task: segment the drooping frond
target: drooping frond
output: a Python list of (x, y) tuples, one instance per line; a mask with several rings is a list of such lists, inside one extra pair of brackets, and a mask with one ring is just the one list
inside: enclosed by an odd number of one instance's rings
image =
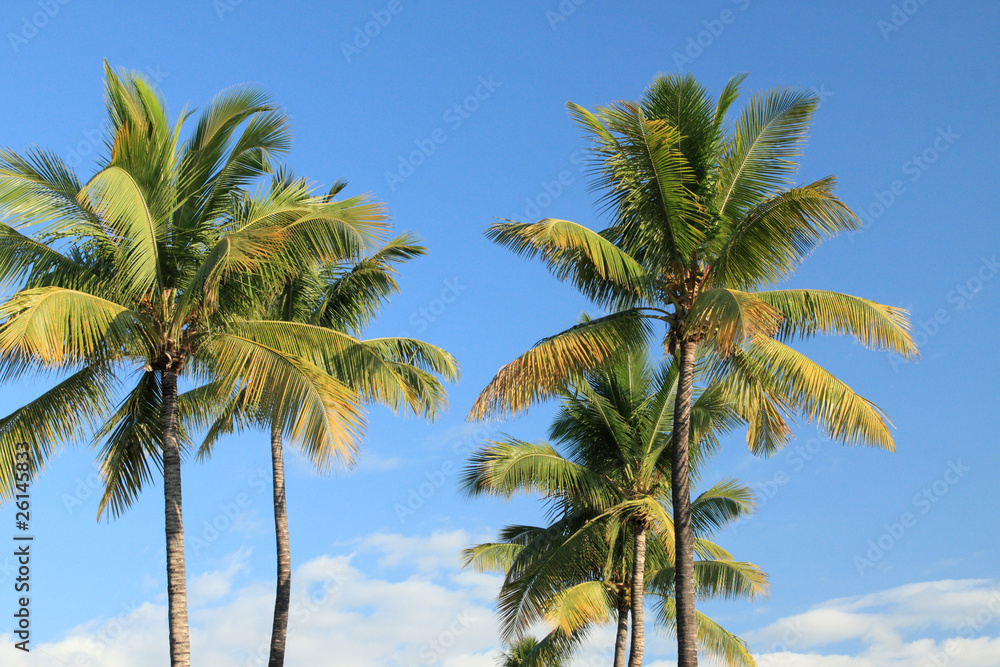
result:
[[(881, 409), (857, 394), (849, 387), (820, 366), (800, 353), (774, 339), (759, 339), (725, 360), (721, 360), (713, 371), (715, 375), (740, 392), (740, 384), (747, 387), (746, 393), (763, 397), (789, 414), (796, 413), (817, 424), (832, 438), (849, 445), (869, 445), (889, 450), (895, 449), (888, 418)], [(762, 443), (754, 439), (755, 426), (763, 416), (758, 414), (743, 414), (751, 426), (747, 441), (755, 451)]]
[(223, 386), (241, 387), (245, 411), (253, 414), (271, 414), (289, 438), (298, 445), (320, 470), (327, 470), (336, 459), (351, 466), (357, 449), (357, 440), (364, 427), (364, 418), (356, 394), (309, 360), (286, 353), (246, 336), (220, 332), (206, 337), (201, 343), (202, 358), (200, 373), (211, 376)]
[(752, 515), (756, 508), (755, 495), (752, 490), (732, 478), (718, 482), (692, 500), (692, 523), (695, 533), (701, 535), (710, 535), (722, 529), (741, 518)]
[(616, 611), (614, 602), (610, 596), (608, 588), (602, 581), (587, 581), (564, 588), (551, 598), (545, 616), (547, 621), (559, 631), (567, 636), (584, 627), (594, 624), (603, 624), (614, 620)]
[(162, 469), (162, 399), (158, 374), (152, 371), (142, 371), (136, 385), (125, 397), (94, 437), (95, 445), (103, 440), (98, 458), (105, 483), (105, 490), (98, 507), (98, 519), (107, 512), (112, 517), (118, 518), (137, 499), (143, 488), (153, 480), (150, 460), (156, 469)]
[(818, 244), (842, 231), (859, 229), (863, 222), (839, 199), (832, 194), (836, 179), (829, 177), (808, 185), (785, 190), (768, 199), (758, 201), (742, 217), (738, 218), (716, 252), (707, 280), (712, 284), (749, 290), (756, 289), (763, 284), (773, 284), (784, 280)]
[(552, 396), (586, 371), (595, 368), (613, 358), (644, 346), (648, 338), (649, 325), (639, 310), (630, 309), (580, 324), (539, 342), (533, 348), (502, 368), (479, 396), (471, 409), (469, 419), (480, 420), (490, 417), (517, 414), (531, 405)]
[(16, 452), (20, 443), (27, 445), (32, 476), (43, 467), (45, 462), (54, 455), (60, 445), (80, 442), (96, 429), (111, 410), (113, 393), (117, 385), (110, 369), (104, 366), (87, 366), (59, 383), (54, 387), (0, 420), (0, 501), (12, 498)]
[(34, 365), (48, 369), (63, 368), (100, 359), (106, 362), (125, 356), (148, 356), (152, 348), (152, 338), (149, 324), (145, 317), (116, 303), (79, 291), (52, 286), (21, 290), (0, 306), (0, 362), (9, 369)]
[(566, 220), (544, 219), (534, 223), (526, 223), (507, 221), (491, 225), (485, 233), (490, 240), (528, 258), (540, 255), (556, 279), (569, 282), (600, 306), (616, 308), (632, 307), (642, 302), (651, 283), (646, 270), (631, 257), (599, 234), (578, 224)]
[[(722, 663), (731, 667), (756, 667), (756, 663), (746, 642), (723, 628), (704, 614), (696, 611), (696, 627), (698, 644), (703, 652)], [(671, 633), (676, 632), (676, 606), (673, 598), (665, 597), (658, 600), (655, 611), (658, 624)]]
[(726, 288), (716, 288), (706, 290), (697, 296), (687, 317), (687, 334), (694, 335), (701, 334), (721, 355), (726, 356), (746, 340), (762, 336), (770, 336), (777, 331), (782, 319), (782, 314), (778, 309), (761, 300), (754, 294)]
[(919, 354), (910, 332), (910, 324), (904, 310), (849, 295), (825, 291), (796, 289), (798, 290), (775, 290), (755, 293), (755, 297), (779, 310), (784, 318), (777, 335), (778, 340), (786, 341), (796, 338), (808, 338), (820, 333), (850, 335), (870, 349), (892, 351), (906, 358), (913, 358)]
[(523, 544), (507, 542), (499, 543), (485, 543), (463, 550), (461, 560), (462, 567), (472, 569), (477, 572), (489, 572), (506, 573), (513, 565), (517, 557), (524, 548)]
[(134, 297), (163, 288), (160, 272), (159, 245), (163, 238), (165, 230), (161, 222), (154, 219), (139, 185), (128, 172), (118, 166), (110, 166), (98, 173), (83, 187), (77, 197), (98, 214), (118, 248), (115, 259), (115, 272), (117, 279), (125, 288), (127, 294)]

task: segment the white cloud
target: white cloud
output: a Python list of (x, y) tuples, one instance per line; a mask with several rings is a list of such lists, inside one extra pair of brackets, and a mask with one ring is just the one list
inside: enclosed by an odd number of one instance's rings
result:
[[(417, 537), (376, 533), (350, 546), (349, 553), (325, 555), (298, 566), (294, 573), (287, 665), (293, 667), (335, 662), (354, 666), (405, 667), (431, 665), (450, 667), (493, 667), (498, 643), (492, 602), (501, 578), (458, 569), (458, 551), (473, 541), (467, 533), (456, 531)], [(761, 667), (995, 667), (1000, 664), (1000, 637), (996, 637), (1000, 610), (1000, 584), (981, 580), (950, 580), (912, 584), (861, 596), (832, 600), (748, 634)], [(246, 550), (233, 553), (221, 569), (196, 575), (189, 582), (193, 653), (198, 664), (246, 667), (266, 664), (274, 591), (274, 580), (250, 580)], [(77, 667), (167, 667), (166, 612), (162, 597), (154, 601), (126, 605), (115, 619), (97, 619), (69, 630), (61, 640), (34, 646), (31, 655), (13, 649), (11, 636), (0, 636), (0, 664), (11, 667), (68, 664)], [(598, 628), (573, 664), (577, 667), (609, 665), (614, 628)], [(647, 666), (672, 667), (672, 639), (648, 630)]]
[[(971, 667), (1000, 665), (1000, 637), (993, 636), (1000, 625), (1000, 584), (986, 580), (943, 580), (910, 584), (866, 595), (832, 600), (803, 613), (782, 619), (760, 630), (748, 634), (746, 638), (762, 650), (758, 661), (761, 667), (796, 667), (808, 665), (842, 667)], [(846, 656), (841, 645), (837, 650), (826, 655), (815, 650), (843, 642), (851, 642), (859, 647)]]

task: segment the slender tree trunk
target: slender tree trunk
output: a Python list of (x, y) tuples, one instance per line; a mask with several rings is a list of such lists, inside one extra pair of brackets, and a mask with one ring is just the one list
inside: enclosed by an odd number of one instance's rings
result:
[(694, 602), (694, 564), (689, 477), (689, 457), (691, 405), (695, 365), (696, 343), (684, 340), (679, 343), (679, 372), (674, 415), (672, 456), (671, 460), (673, 513), (675, 536), (675, 575), (676, 627), (678, 646), (678, 667), (696, 667), (698, 661), (695, 607)]
[(644, 576), (646, 553), (646, 525), (636, 526), (631, 591), (632, 630), (631, 649), (628, 667), (641, 667), (643, 659), (644, 647), (644, 615), (643, 610)]
[(171, 667), (190, 667), (190, 643), (187, 611), (185, 553), (182, 513), (181, 466), (178, 432), (177, 376), (175, 370), (166, 368), (161, 373), (163, 431), (163, 462), (165, 513), (169, 640)]
[(271, 431), (271, 444), (273, 475), (273, 496), (277, 554), (277, 582), (270, 650), (269, 667), (283, 667), (289, 613), (291, 584), (291, 565), (284, 476), (282, 440), (280, 425), (274, 424)]
[(618, 621), (614, 657), (614, 667), (626, 667), (628, 632), (629, 609), (628, 598), (624, 590), (622, 590), (619, 596), (618, 611)]

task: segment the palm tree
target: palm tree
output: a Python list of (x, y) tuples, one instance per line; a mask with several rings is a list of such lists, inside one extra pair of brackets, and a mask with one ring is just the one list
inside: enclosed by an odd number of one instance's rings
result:
[[(547, 527), (509, 526), (502, 531), (500, 542), (478, 545), (465, 552), (466, 563), (479, 569), (503, 572), (506, 576), (499, 598), (503, 637), (517, 637), (537, 621), (548, 620), (555, 628), (532, 650), (531, 660), (544, 660), (553, 651), (563, 655), (579, 644), (593, 625), (617, 621), (614, 665), (625, 667), (629, 613), (632, 617), (630, 666), (641, 664), (644, 642), (644, 593), (651, 593), (658, 597), (657, 621), (668, 628), (674, 624), (673, 586), (674, 534), (670, 513), (671, 493), (669, 455), (674, 402), (678, 379), (677, 365), (669, 358), (655, 370), (637, 354), (589, 373), (567, 389), (549, 434), (567, 450), (565, 457), (549, 443), (533, 444), (510, 438), (493, 443), (475, 454), (463, 480), (469, 493), (508, 496), (522, 492), (539, 492), (546, 501), (554, 522)], [(694, 502), (697, 592), (705, 597), (758, 597), (766, 592), (766, 577), (755, 565), (735, 561), (729, 553), (707, 539), (714, 531), (753, 511), (753, 492), (729, 479), (712, 486)], [(719, 391), (709, 390), (699, 395), (693, 409), (695, 420), (692, 430), (696, 465), (717, 447), (717, 437), (737, 423)], [(734, 666), (754, 664), (745, 644), (703, 615), (698, 615), (698, 637), (705, 649)]]
[(789, 182), (817, 101), (812, 94), (780, 89), (753, 96), (730, 130), (725, 115), (736, 99), (743, 76), (733, 77), (715, 102), (691, 76), (659, 76), (639, 102), (620, 102), (592, 113), (572, 103), (569, 111), (592, 138), (596, 182), (614, 222), (599, 234), (570, 221), (547, 219), (534, 223), (502, 222), (486, 231), (491, 239), (529, 257), (539, 254), (559, 280), (568, 280), (610, 314), (549, 337), (501, 369), (475, 402), (470, 419), (515, 413), (558, 392), (568, 381), (616, 354), (645, 345), (655, 322), (664, 325), (663, 348), (677, 360), (679, 375), (671, 456), (673, 518), (677, 536), (676, 600), (679, 667), (697, 665), (689, 465), (689, 437), (696, 348), (703, 346), (710, 369), (707, 377), (725, 391), (738, 416), (748, 424), (748, 444), (754, 453), (770, 454), (792, 438), (787, 420), (799, 415), (820, 425), (834, 440), (894, 449), (887, 415), (786, 342), (822, 333), (849, 334), (870, 348), (889, 350), (910, 358), (917, 355), (904, 311), (853, 296), (824, 291), (793, 289), (762, 291), (767, 286), (785, 279), (822, 240), (845, 230), (859, 229), (862, 223), (834, 193), (833, 177), (792, 188)]
[[(449, 353), (419, 340), (388, 338), (361, 341), (354, 338), (372, 321), (387, 298), (398, 290), (394, 265), (427, 253), (413, 235), (405, 234), (393, 239), (364, 259), (346, 256), (340, 261), (302, 269), (298, 274), (288, 276), (269, 293), (263, 292), (262, 308), (267, 318), (322, 328), (340, 336), (350, 345), (333, 357), (320, 355), (314, 362), (359, 395), (359, 399), (434, 419), (446, 405), (446, 394), (435, 372), (451, 382), (458, 378), (458, 366)], [(291, 562), (284, 475), (282, 414), (294, 414), (295, 405), (255, 413), (243, 411), (242, 391), (233, 391), (231, 400), (220, 408), (197, 398), (206, 388), (199, 388), (191, 392), (193, 408), (188, 417), (191, 427), (210, 425), (198, 458), (209, 458), (219, 436), (255, 424), (270, 430), (277, 561), (277, 584), (268, 667), (283, 666), (291, 595)], [(356, 447), (342, 448), (336, 441), (309, 441), (294, 442), (320, 471), (328, 470), (330, 461), (340, 455), (346, 465), (353, 465)], [(281, 171), (271, 188), (280, 191), (295, 183), (306, 197), (306, 183)], [(347, 184), (339, 180), (325, 197), (330, 202)], [(357, 364), (353, 357), (364, 354), (370, 361)]]
[[(108, 120), (107, 154), (85, 184), (51, 151), (0, 152), (0, 242), (0, 281), (18, 291), (0, 306), (0, 365), (3, 380), (18, 380), (43, 372), (70, 374), (52, 389), (0, 421), (0, 494), (9, 498), (14, 478), (10, 455), (14, 442), (28, 442), (35, 474), (59, 444), (93, 437), (107, 485), (98, 514), (120, 515), (152, 478), (151, 464), (163, 471), (164, 485), (170, 660), (173, 667), (190, 665), (181, 492), (181, 446), (185, 435), (178, 418), (178, 378), (221, 388), (239, 386), (250, 410), (280, 405), (280, 422), (293, 427), (298, 435), (347, 447), (364, 421), (354, 392), (302, 352), (303, 343), (288, 344), (291, 324), (262, 319), (253, 311), (259, 282), (276, 283), (300, 267), (347, 255), (361, 256), (376, 245), (385, 226), (382, 208), (359, 198), (337, 202), (288, 196), (286, 191), (251, 197), (245, 189), (270, 170), (271, 158), (289, 149), (288, 119), (261, 89), (241, 86), (221, 93), (200, 115), (194, 133), (180, 141), (186, 111), (171, 125), (162, 100), (139, 74), (117, 75), (105, 64)], [(309, 344), (329, 353), (345, 348), (344, 341), (306, 335)], [(204, 400), (222, 400), (205, 392)]]

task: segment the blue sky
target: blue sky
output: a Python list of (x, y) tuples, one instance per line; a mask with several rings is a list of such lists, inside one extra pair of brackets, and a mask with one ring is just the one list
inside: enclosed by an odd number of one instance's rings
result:
[[(508, 424), (482, 426), (463, 422), (471, 402), (499, 367), (541, 338), (571, 325), (589, 304), (538, 266), (489, 243), (481, 232), (496, 217), (530, 220), (551, 216), (604, 227), (580, 164), (581, 134), (565, 113), (567, 100), (591, 107), (638, 96), (659, 72), (690, 71), (715, 94), (733, 73), (750, 72), (744, 91), (787, 85), (814, 89), (822, 98), (798, 181), (837, 174), (840, 194), (868, 223), (863, 232), (831, 240), (810, 256), (790, 284), (848, 292), (910, 309), (923, 358), (910, 364), (835, 338), (813, 341), (800, 347), (889, 412), (897, 428), (897, 453), (843, 448), (802, 425), (794, 447), (767, 460), (750, 457), (740, 437), (731, 439), (705, 479), (735, 476), (759, 490), (760, 513), (719, 538), (737, 557), (756, 562), (771, 575), (772, 595), (764, 604), (714, 604), (708, 609), (776, 665), (923, 665), (948, 637), (962, 636), (961, 618), (982, 613), (1000, 584), (996, 497), (1000, 303), (1000, 238), (997, 184), (1000, 7), (991, 2), (766, 2), (751, 0), (675, 3), (587, 0), (489, 3), (192, 1), (180, 3), (10, 0), (0, 8), (0, 146), (47, 146), (88, 173), (102, 116), (102, 62), (146, 72), (161, 88), (173, 113), (203, 105), (220, 89), (242, 82), (262, 83), (292, 115), (295, 145), (288, 163), (321, 186), (346, 177), (350, 193), (368, 192), (389, 204), (397, 229), (418, 231), (432, 252), (403, 270), (402, 289), (370, 334), (414, 335), (443, 346), (462, 362), (463, 380), (450, 390), (451, 412), (433, 425), (375, 410), (358, 470), (323, 479), (292, 455), (288, 475), (293, 561), (307, 603), (330, 580), (323, 567), (347, 574), (315, 613), (304, 614), (290, 664), (305, 664), (339, 645), (316, 628), (336, 628), (358, 651), (350, 664), (489, 665), (496, 643), (488, 605), (496, 580), (457, 571), (457, 550), (508, 523), (537, 521), (539, 508), (528, 498), (509, 503), (465, 500), (457, 491), (456, 475), (471, 449), (500, 431), (540, 439), (555, 408), (547, 404)], [(165, 664), (162, 494), (156, 485), (119, 521), (95, 523), (98, 489), (91, 451), (84, 447), (60, 455), (34, 487), (36, 641), (45, 652), (15, 657), (6, 638), (0, 645), (3, 665), (67, 665), (82, 654), (94, 665), (124, 665), (151, 650), (146, 664)], [(216, 664), (239, 664), (265, 627), (274, 582), (267, 438), (249, 433), (224, 441), (210, 464), (186, 464), (184, 486), (195, 654), (218, 635)], [(950, 665), (1000, 664), (997, 613), (991, 612)], [(4, 415), (42, 388), (38, 385), (0, 387), (0, 410)], [(15, 604), (4, 556), (0, 557), (0, 612)], [(450, 649), (421, 655), (425, 642), (454, 633)], [(782, 628), (805, 617), (802, 633), (781, 648)], [(670, 665), (670, 641), (659, 640), (651, 657)], [(0, 510), (0, 538), (14, 530), (10, 507)], [(954, 622), (927, 610), (954, 607)]]

